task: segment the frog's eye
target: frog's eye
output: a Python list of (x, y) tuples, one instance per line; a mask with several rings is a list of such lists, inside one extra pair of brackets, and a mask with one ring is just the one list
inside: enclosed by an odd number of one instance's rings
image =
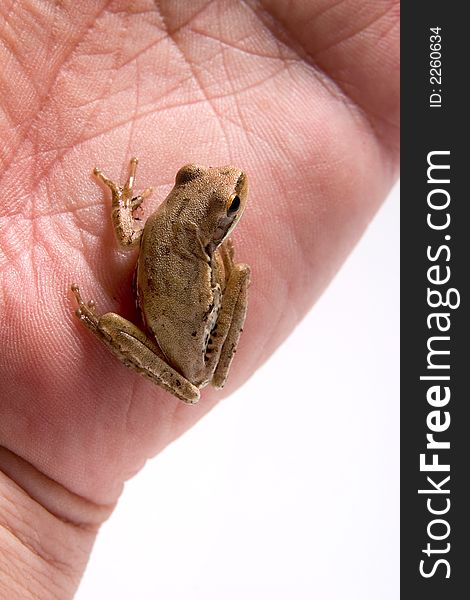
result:
[(229, 199), (227, 203), (227, 215), (231, 215), (235, 213), (239, 210), (241, 202), (239, 196), (236, 194), (232, 194)]

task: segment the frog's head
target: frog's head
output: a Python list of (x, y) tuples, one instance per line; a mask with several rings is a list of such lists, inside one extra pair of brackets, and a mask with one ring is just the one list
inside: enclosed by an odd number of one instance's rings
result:
[(198, 226), (203, 243), (209, 253), (213, 252), (228, 236), (238, 222), (245, 208), (248, 192), (248, 184), (246, 174), (238, 168), (230, 166), (208, 168), (192, 164), (181, 167), (177, 174), (175, 187), (181, 186), (188, 203), (188, 212), (192, 221)]

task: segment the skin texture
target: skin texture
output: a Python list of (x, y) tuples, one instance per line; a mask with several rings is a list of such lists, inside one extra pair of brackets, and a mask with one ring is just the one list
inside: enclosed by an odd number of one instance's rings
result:
[[(229, 394), (259, 367), (297, 324), (333, 276), (375, 212), (396, 177), (398, 153), (398, 2), (387, 0), (306, 1), (138, 2), (86, 0), (82, 2), (0, 1), (0, 175), (2, 194), (0, 209), (0, 446), (0, 548), (0, 598), (68, 598), (77, 586), (100, 523), (110, 514), (125, 481), (140, 469), (147, 460), (203, 416), (221, 398)], [(146, 208), (149, 215), (171, 189), (176, 169), (188, 162), (210, 165), (235, 164), (249, 174), (251, 202), (233, 236), (238, 260), (251, 266), (253, 283), (245, 329), (223, 393), (207, 387), (199, 404), (188, 407), (123, 366), (76, 321), (70, 283), (75, 280), (91, 292), (99, 307), (133, 320), (136, 313), (130, 289), (136, 254), (118, 250), (109, 221), (109, 196), (98, 189), (89, 171), (94, 164), (123, 182), (131, 155), (140, 156), (139, 181), (156, 189)]]

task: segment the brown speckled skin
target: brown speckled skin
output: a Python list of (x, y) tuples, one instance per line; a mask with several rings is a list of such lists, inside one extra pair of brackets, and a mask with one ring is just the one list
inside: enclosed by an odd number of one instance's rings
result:
[[(138, 302), (146, 328), (152, 332), (169, 363), (194, 384), (199, 386), (210, 381), (212, 373), (207, 371), (205, 358), (208, 335), (216, 321), (229, 273), (225, 273), (221, 256), (215, 245), (225, 239), (240, 218), (246, 203), (247, 191), (247, 177), (236, 167), (208, 168), (189, 164), (178, 172), (173, 190), (155, 213), (146, 222), (142, 236), (137, 275)], [(234, 192), (240, 197), (241, 207), (233, 216), (227, 217), (227, 201)]]

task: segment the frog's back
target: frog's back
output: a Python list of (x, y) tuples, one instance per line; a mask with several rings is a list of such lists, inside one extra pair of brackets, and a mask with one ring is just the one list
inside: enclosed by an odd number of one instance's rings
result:
[(219, 286), (213, 284), (209, 257), (205, 253), (197, 236), (197, 230), (189, 225), (163, 214), (165, 210), (164, 206), (148, 219), (143, 232), (137, 274), (137, 298), (144, 323), (148, 331), (152, 333), (169, 362), (190, 381), (195, 382), (204, 370), (204, 356), (212, 314), (218, 312), (219, 296), (216, 292)]

